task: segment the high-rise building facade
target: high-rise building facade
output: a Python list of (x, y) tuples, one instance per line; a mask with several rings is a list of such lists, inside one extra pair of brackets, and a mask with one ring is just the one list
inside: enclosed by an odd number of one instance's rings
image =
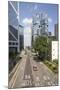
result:
[(48, 34), (48, 17), (46, 13), (37, 13), (39, 14), (35, 14), (33, 17), (33, 21), (32, 30), (32, 40), (36, 40), (34, 39), (38, 36), (47, 36)]
[(51, 37), (52, 36), (51, 32), (48, 32), (48, 36)]
[[(18, 12), (16, 11), (18, 11), (17, 2), (9, 1), (8, 4), (8, 21), (9, 29), (8, 27), (9, 35), (9, 52), (15, 52), (13, 53), (18, 52), (18, 42), (19, 44), (18, 39), (18, 25), (19, 25), (17, 17), (18, 16)], [(17, 28), (16, 29), (16, 27), (17, 27)]]
[[(22, 43), (23, 43), (23, 39), (25, 38), (23, 37), (23, 30), (24, 29), (22, 25), (20, 25), (20, 23), (19, 23), (19, 16), (18, 16), (19, 10), (18, 10), (19, 8), (18, 7), (19, 2), (16, 2), (16, 1), (10, 1), (8, 2), (8, 31), (9, 31), (9, 52), (20, 52), (21, 49), (24, 47), (22, 46), (23, 45)], [(22, 40), (21, 39), (22, 39)], [(21, 41), (20, 40), (21, 40)], [(21, 44), (21, 45), (20, 45)]]

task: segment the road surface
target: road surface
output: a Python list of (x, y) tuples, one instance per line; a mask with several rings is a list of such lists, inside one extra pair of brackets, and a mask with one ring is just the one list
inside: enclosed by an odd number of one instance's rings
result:
[[(51, 70), (46, 67), (48, 66), (44, 66), (46, 65), (41, 62), (37, 62), (35, 61), (31, 52), (32, 51), (27, 50), (27, 54), (25, 55), (23, 55), (23, 57), (19, 64), (19, 65), (15, 73), (12, 78), (9, 82), (9, 88), (18, 88), (22, 87), (20, 88), (27, 87), (36, 87), (39, 86), (37, 87), (44, 86), (53, 86), (58, 85), (58, 75), (54, 74)], [(38, 66), (37, 67), (37, 71), (34, 71), (33, 68), (34, 65)]]

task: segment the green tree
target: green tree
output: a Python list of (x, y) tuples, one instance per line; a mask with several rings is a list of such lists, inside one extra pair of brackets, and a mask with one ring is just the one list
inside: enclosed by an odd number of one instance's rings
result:
[(37, 51), (38, 53), (38, 55), (41, 60), (47, 59), (47, 54), (48, 48), (47, 37), (41, 37), (43, 36), (39, 37), (41, 36), (37, 37), (33, 43), (33, 47), (36, 53)]

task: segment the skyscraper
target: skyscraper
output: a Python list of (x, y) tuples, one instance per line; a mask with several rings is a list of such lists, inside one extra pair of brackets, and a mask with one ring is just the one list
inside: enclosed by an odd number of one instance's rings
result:
[[(13, 2), (14, 1), (9, 1), (8, 4), (8, 24), (9, 38), (9, 52), (20, 52), (20, 51), (23, 47), (23, 41), (24, 43), (23, 38), (24, 40), (23, 33), (23, 29), (24, 29), (22, 25), (20, 25), (19, 21), (19, 17), (18, 12), (19, 14), (18, 7), (18, 3), (20, 3), (15, 1)], [(21, 40), (21, 41), (20, 42), (20, 40)], [(21, 45), (20, 46), (20, 44), (21, 44)]]
[(52, 36), (51, 32), (48, 32), (48, 36), (51, 37)]
[(9, 1), (8, 4), (8, 19), (9, 29), (8, 27), (9, 31), (8, 29), (9, 33), (9, 52), (18, 52), (18, 24), (19, 26), (17, 16), (18, 14), (17, 9), (18, 11), (17, 2), (15, 2)]
[(47, 36), (48, 34), (48, 17), (46, 13), (38, 13), (34, 15), (33, 18), (32, 33), (32, 40), (36, 40), (34, 39), (38, 36)]

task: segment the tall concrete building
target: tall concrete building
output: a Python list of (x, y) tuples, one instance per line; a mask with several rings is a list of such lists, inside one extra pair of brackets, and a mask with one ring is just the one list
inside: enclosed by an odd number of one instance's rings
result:
[(58, 24), (55, 24), (54, 27), (55, 34), (54, 32), (55, 36), (55, 39), (58, 40)]
[(33, 18), (32, 31), (32, 43), (34, 41), (37, 36), (47, 36), (48, 34), (48, 17), (46, 13), (38, 13), (34, 15)]

